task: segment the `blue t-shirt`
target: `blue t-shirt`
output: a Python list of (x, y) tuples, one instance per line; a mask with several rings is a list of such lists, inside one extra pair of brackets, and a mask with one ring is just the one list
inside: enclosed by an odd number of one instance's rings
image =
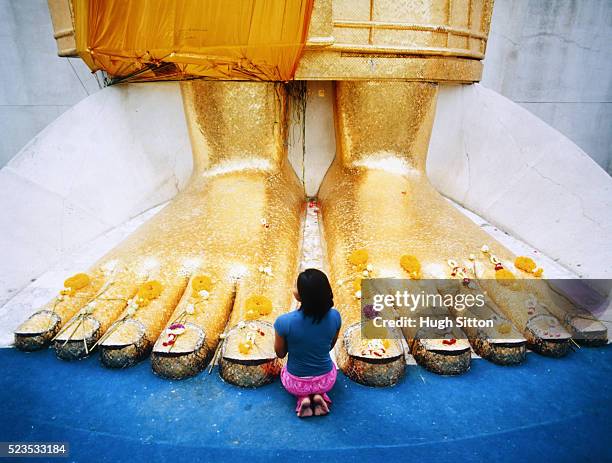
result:
[(337, 310), (331, 308), (319, 323), (315, 323), (312, 318), (304, 315), (302, 311), (296, 310), (282, 315), (277, 318), (274, 324), (275, 331), (287, 341), (288, 354), (287, 371), (293, 375), (301, 377), (323, 375), (332, 370), (333, 364), (329, 352), (331, 348), (331, 343), (341, 326), (341, 316)]

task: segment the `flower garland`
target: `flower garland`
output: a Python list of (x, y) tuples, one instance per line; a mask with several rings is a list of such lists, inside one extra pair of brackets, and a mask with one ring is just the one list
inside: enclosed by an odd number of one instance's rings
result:
[[(268, 315), (272, 312), (273, 306), (270, 299), (260, 294), (255, 294), (247, 298), (244, 305), (245, 309), (245, 320), (250, 321), (258, 319), (259, 317)], [(262, 288), (266, 285), (268, 277), (273, 278), (272, 267), (269, 265), (261, 265), (257, 268), (261, 275), (260, 288)]]
[(358, 300), (360, 300), (362, 296), (361, 285), (362, 287), (362, 280), (373, 277), (374, 273), (374, 266), (368, 263), (369, 257), (367, 250), (363, 249), (357, 249), (350, 253), (346, 260), (351, 264), (352, 273), (345, 279), (341, 279), (337, 281), (338, 286), (342, 286), (347, 282), (352, 282), (354, 294), (354, 297)]
[[(451, 277), (457, 277), (462, 279), (462, 284), (467, 287), (471, 289), (476, 289), (476, 286), (470, 277), (468, 271), (464, 266), (460, 266), (454, 259), (448, 259), (447, 264), (451, 269)], [(475, 257), (471, 254), (469, 258), (474, 264), (473, 272), (476, 277), (475, 261)]]
[(364, 337), (361, 341), (361, 355), (372, 355), (378, 357), (382, 357), (388, 350), (391, 344), (389, 338), (389, 330), (385, 327), (378, 327), (370, 320), (364, 323), (362, 327)]
[(198, 275), (193, 278), (191, 283), (192, 291), (192, 298), (200, 298), (207, 299), (212, 288), (212, 281), (210, 277), (206, 275)]
[[(139, 309), (148, 306), (151, 302), (159, 297), (163, 291), (164, 287), (158, 280), (147, 280), (139, 286), (134, 296), (127, 300), (126, 309), (123, 316), (119, 318), (93, 346), (92, 350), (98, 345), (100, 344), (110, 337), (120, 325), (124, 321), (134, 316)], [(93, 300), (88, 304), (89, 309), (85, 314), (91, 314), (97, 305), (97, 300)]]
[[(363, 310), (363, 314), (368, 320), (362, 327), (363, 333), (366, 339), (361, 339), (361, 355), (368, 355), (376, 357), (383, 357), (389, 348), (391, 344), (388, 338), (389, 332), (387, 328), (381, 327), (377, 327), (372, 320), (378, 315), (372, 305), (368, 303)], [(367, 251), (363, 250), (359, 250), (350, 255), (348, 261), (359, 267), (365, 268), (362, 272), (363, 276), (370, 277), (373, 273), (373, 267), (367, 263), (368, 258)], [(355, 278), (353, 281), (353, 289), (356, 290), (355, 297), (361, 300), (361, 292), (362, 278)], [(359, 259), (350, 259), (357, 252)], [(352, 263), (357, 261), (357, 264)], [(365, 260), (364, 256), (365, 251)]]
[[(241, 320), (238, 325), (238, 331), (242, 332), (247, 325), (245, 321), (251, 322), (260, 318), (271, 314), (273, 310), (273, 304), (271, 300), (263, 294), (268, 285), (268, 280), (274, 278), (272, 267), (269, 263), (258, 266), (257, 270), (260, 276), (258, 288), (258, 292), (249, 296), (244, 303), (244, 320)], [(248, 323), (252, 328), (244, 334), (238, 344), (238, 351), (246, 356), (255, 346), (256, 335), (260, 330), (255, 323)], [(264, 234), (268, 236), (271, 230), (271, 226), (267, 218), (264, 217), (260, 219), (261, 224), (264, 229)], [(271, 240), (266, 236), (263, 243), (269, 243)]]
[(166, 337), (162, 342), (162, 346), (172, 348), (176, 342), (177, 338), (186, 331), (185, 323), (188, 317), (194, 315), (197, 307), (209, 299), (213, 286), (212, 280), (209, 275), (200, 274), (192, 277), (190, 282), (191, 292), (188, 297), (187, 303), (184, 308), (162, 333)]
[[(57, 307), (60, 302), (64, 301), (66, 297), (71, 297), (76, 295), (76, 292), (90, 285), (91, 280), (88, 274), (84, 273), (79, 273), (70, 277), (65, 280), (63, 289), (59, 291), (58, 295), (54, 298), (51, 312), (55, 315)], [(49, 323), (46, 330), (50, 329), (52, 322), (52, 317), (49, 317)]]
[(249, 323), (241, 322), (237, 326), (238, 330), (245, 331), (242, 340), (238, 344), (238, 349), (240, 353), (244, 355), (248, 355), (257, 345), (257, 340), (258, 336), (265, 336), (265, 332), (259, 328), (254, 322)]
[[(245, 300), (245, 320), (252, 321), (256, 320), (271, 313), (273, 308), (272, 301), (268, 298), (262, 295), (253, 295)], [(249, 325), (252, 329), (246, 333), (238, 345), (239, 352), (247, 356), (255, 346), (255, 334), (258, 333), (264, 336), (264, 334), (253, 322), (246, 325), (244, 321), (238, 323), (239, 330)]]
[(162, 342), (163, 347), (173, 346), (175, 343), (177, 338), (186, 331), (186, 326), (182, 323), (173, 323), (168, 326), (169, 327), (165, 330), (166, 340)]
[(489, 257), (489, 261), (494, 265), (495, 274), (495, 278), (498, 282), (500, 284), (514, 290), (518, 289), (515, 275), (509, 270), (505, 268), (501, 262), (495, 255), (491, 253), (489, 247), (486, 245), (482, 245), (481, 252)]
[(153, 280), (149, 280), (142, 284), (138, 289), (135, 296), (128, 300), (128, 313), (130, 316), (134, 315), (137, 309), (148, 306), (152, 300), (154, 300), (160, 296), (163, 290), (163, 286), (159, 281)]
[[(454, 260), (450, 259), (446, 262), (452, 269), (451, 276), (462, 278), (463, 285), (472, 289), (477, 289), (476, 283), (468, 276), (468, 272), (465, 267), (460, 267)], [(509, 334), (513, 327), (508, 323), (496, 324), (496, 329), (499, 334)], [(472, 272), (475, 278), (476, 276), (476, 256), (473, 254), (469, 254), (469, 259), (473, 264)], [(446, 345), (452, 345), (456, 343), (455, 337), (450, 339), (445, 339), (441, 342)], [(498, 320), (498, 316), (496, 314), (491, 318), (496, 321)], [(488, 251), (488, 248), (485, 244), (483, 252)], [(497, 271), (503, 271), (501, 269)]]
[[(66, 331), (70, 326), (75, 325), (74, 328), (62, 345), (62, 347), (68, 343), (76, 333), (87, 317), (92, 314), (97, 306), (97, 301), (114, 283), (113, 279), (110, 277), (94, 297), (89, 300), (65, 325), (63, 329), (61, 329), (53, 339), (54, 341), (66, 332)], [(66, 280), (64, 284), (66, 289), (73, 289), (87, 282), (85, 286), (89, 285), (90, 279), (88, 275), (84, 274), (78, 274)], [(90, 352), (85, 339), (83, 339), (86, 355)], [(58, 297), (59, 300), (63, 300), (64, 296), (62, 291)], [(99, 341), (91, 348), (93, 350), (100, 341)]]

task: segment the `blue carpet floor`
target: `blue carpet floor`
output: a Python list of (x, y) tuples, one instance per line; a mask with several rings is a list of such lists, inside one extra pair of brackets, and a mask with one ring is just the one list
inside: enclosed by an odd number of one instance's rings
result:
[(0, 441), (69, 441), (71, 461), (85, 462), (220, 461), (252, 462), (265, 461), (416, 461), (420, 459), (462, 463), (474, 461), (544, 461), (553, 462), (612, 461), (612, 348), (584, 349), (556, 361), (531, 354), (521, 367), (499, 367), (482, 360), (473, 361), (471, 371), (460, 377), (440, 377), (416, 366), (408, 368), (407, 377), (395, 388), (375, 389), (356, 384), (341, 375), (331, 395), (334, 407), (329, 417), (298, 420), (293, 413), (294, 401), (278, 382), (255, 390), (238, 389), (221, 381), (216, 371), (183, 381), (167, 381), (153, 375), (148, 361), (128, 370), (114, 371), (102, 368), (95, 357), (72, 364), (54, 359), (52, 351), (24, 354), (11, 349), (0, 349), (0, 393), (1, 405)]

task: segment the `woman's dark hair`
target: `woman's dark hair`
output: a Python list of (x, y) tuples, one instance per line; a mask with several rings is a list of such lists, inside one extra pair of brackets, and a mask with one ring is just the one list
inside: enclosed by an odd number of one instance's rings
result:
[(317, 269), (307, 269), (299, 274), (297, 281), (297, 290), (301, 300), (301, 305), (300, 310), (302, 310), (305, 316), (311, 317), (315, 323), (319, 323), (333, 305), (333, 293), (327, 277), (323, 272)]

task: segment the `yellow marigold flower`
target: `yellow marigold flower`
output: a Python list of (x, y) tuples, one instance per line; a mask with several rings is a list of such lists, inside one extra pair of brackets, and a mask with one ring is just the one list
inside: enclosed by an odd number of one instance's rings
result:
[(250, 297), (246, 300), (245, 305), (247, 312), (252, 311), (259, 315), (264, 316), (270, 314), (272, 310), (272, 303), (267, 297), (259, 295), (255, 295)]
[(517, 256), (514, 263), (515, 267), (528, 273), (532, 273), (536, 268), (536, 264), (534, 260), (529, 257), (523, 256)]
[(212, 288), (212, 281), (210, 277), (205, 275), (199, 275), (194, 277), (193, 278), (191, 284), (194, 293), (198, 293), (203, 290), (210, 292)]
[(421, 266), (420, 262), (416, 256), (412, 255), (402, 255), (400, 259), (400, 264), (403, 269), (407, 272), (412, 279), (421, 279)]
[[(79, 273), (65, 280), (64, 286), (69, 289), (68, 293), (72, 295), (75, 292), (89, 285), (91, 280), (87, 274), (83, 273)], [(62, 294), (66, 293), (62, 290)]]
[(253, 346), (253, 342), (250, 340), (245, 340), (247, 341), (240, 342), (238, 346), (239, 352), (245, 355), (249, 353), (252, 350)]
[(249, 321), (256, 320), (260, 315), (258, 311), (254, 309), (248, 309), (245, 314), (245, 319)]
[(353, 285), (354, 291), (361, 291), (362, 285), (362, 279), (360, 278), (355, 278), (357, 279), (353, 280)]
[(147, 307), (145, 306), (149, 305), (150, 301), (149, 299), (142, 296), (137, 295), (135, 298), (135, 303), (137, 304), (138, 308)]
[(516, 278), (513, 273), (503, 267), (502, 269), (496, 271), (495, 276), (496, 280), (502, 285), (514, 290), (518, 289), (516, 282)]
[(539, 278), (540, 277), (541, 277), (543, 273), (543, 269), (541, 268), (537, 268), (533, 273), (534, 276)]
[(382, 342), (385, 349), (388, 349), (390, 346), (390, 341), (388, 339), (384, 339)]
[(137, 292), (137, 298), (150, 301), (157, 298), (161, 293), (163, 289), (162, 285), (159, 281), (151, 280), (142, 284), (139, 288)]
[(350, 263), (358, 267), (362, 267), (367, 264), (369, 256), (367, 250), (363, 249), (359, 249), (354, 251), (349, 255), (348, 260)]
[(506, 269), (502, 268), (503, 269), (498, 270), (495, 272), (495, 276), (497, 280), (510, 280), (515, 279), (515, 277), (513, 273)]

